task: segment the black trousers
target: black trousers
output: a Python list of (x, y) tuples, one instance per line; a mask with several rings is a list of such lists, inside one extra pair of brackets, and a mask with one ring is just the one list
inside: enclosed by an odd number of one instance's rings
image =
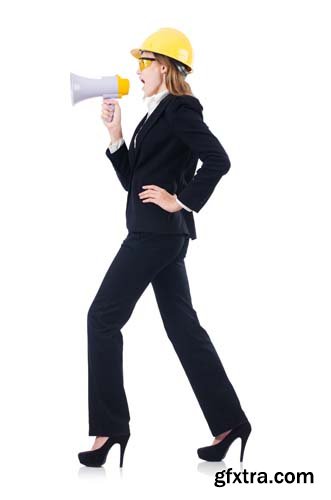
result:
[(108, 436), (130, 432), (129, 423), (130, 417), (128, 404), (123, 384), (123, 367), (122, 363), (123, 345), (122, 328), (130, 318), (136, 303), (150, 282), (154, 291), (165, 330), (177, 354), (194, 392), (211, 431), (214, 436), (232, 428), (247, 419), (243, 409), (208, 334), (200, 324), (192, 303), (184, 259), (188, 248), (189, 238), (187, 234), (161, 234), (137, 232), (129, 232), (108, 269), (87, 314), (88, 339), (88, 388), (89, 410), (89, 436)]

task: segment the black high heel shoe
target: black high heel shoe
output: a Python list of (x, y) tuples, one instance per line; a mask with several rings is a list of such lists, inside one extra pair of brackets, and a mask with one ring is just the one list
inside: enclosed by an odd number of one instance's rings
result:
[(245, 421), (234, 428), (217, 444), (200, 448), (197, 451), (199, 458), (209, 461), (221, 461), (225, 457), (228, 450), (231, 444), (239, 437), (241, 438), (241, 443), (240, 462), (244, 461), (243, 460), (244, 452), (248, 437), (251, 431), (251, 426), (249, 421)]
[(101, 447), (94, 450), (85, 451), (78, 453), (78, 457), (80, 462), (84, 465), (94, 467), (101, 467), (106, 461), (107, 456), (109, 451), (113, 444), (118, 443), (120, 444), (120, 468), (123, 464), (124, 453), (130, 434), (126, 434), (122, 435), (112, 436), (108, 438), (108, 439)]

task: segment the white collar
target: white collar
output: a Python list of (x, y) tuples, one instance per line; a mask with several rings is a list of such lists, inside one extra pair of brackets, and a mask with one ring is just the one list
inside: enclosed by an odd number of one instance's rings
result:
[(155, 109), (155, 108), (162, 99), (164, 97), (170, 92), (167, 89), (151, 96), (143, 96), (143, 100), (147, 105), (148, 110), (148, 114), (150, 114), (151, 111)]

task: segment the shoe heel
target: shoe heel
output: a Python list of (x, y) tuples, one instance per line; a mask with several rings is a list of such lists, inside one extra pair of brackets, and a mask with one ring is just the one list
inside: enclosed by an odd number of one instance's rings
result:
[(241, 447), (240, 458), (240, 462), (243, 462), (244, 452), (249, 435), (250, 435), (251, 429), (249, 429), (246, 433), (240, 436), (241, 438)]
[(127, 435), (110, 436), (108, 440), (99, 448), (92, 450), (85, 451), (78, 453), (78, 457), (80, 462), (84, 465), (94, 467), (101, 467), (106, 461), (108, 453), (111, 448), (114, 444), (119, 443), (120, 445), (120, 468), (123, 464), (124, 453), (130, 434), (125, 434)]
[(220, 461), (224, 459), (231, 445), (237, 438), (241, 438), (241, 447), (240, 460), (242, 463), (245, 448), (248, 437), (251, 431), (251, 426), (248, 420), (247, 422), (243, 422), (232, 429), (231, 432), (226, 435), (224, 439), (217, 444), (200, 448), (197, 450), (198, 456), (204, 460), (211, 461)]
[(120, 445), (120, 467), (124, 466), (123, 465), (124, 453), (129, 439), (130, 435), (124, 437), (119, 441)]

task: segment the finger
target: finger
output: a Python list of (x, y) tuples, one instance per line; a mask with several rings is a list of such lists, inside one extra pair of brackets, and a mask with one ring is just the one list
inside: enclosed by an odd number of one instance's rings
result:
[(148, 199), (146, 198), (155, 199), (153, 200), (157, 199), (157, 196), (155, 192), (146, 192), (148, 193), (143, 193), (140, 197), (140, 199)]
[(148, 188), (156, 190), (160, 189), (159, 188), (159, 187), (155, 185), (145, 185), (141, 187), (144, 188)]
[(106, 123), (108, 123), (112, 121), (113, 119), (113, 117), (111, 116), (105, 116), (101, 115), (102, 120)]
[(103, 116), (108, 117), (113, 115), (114, 113), (110, 111), (104, 110), (103, 109), (102, 114)]
[(149, 191), (147, 192), (143, 192), (145, 193), (140, 194), (140, 199), (151, 197), (153, 196), (153, 192)]
[(102, 110), (102, 113), (103, 115), (108, 117), (109, 116), (113, 116), (114, 114), (114, 112), (112, 111), (106, 110)]
[(149, 188), (149, 189), (144, 190), (139, 193), (140, 195), (149, 196), (158, 196), (159, 192), (159, 191), (154, 189), (154, 190)]
[(106, 107), (103, 107), (102, 110), (102, 112), (107, 113), (114, 113), (114, 110)]
[(147, 199), (142, 200), (143, 203), (150, 202), (155, 202), (155, 200), (151, 198), (147, 198)]
[(115, 111), (116, 107), (114, 104), (108, 103), (103, 103), (101, 106), (102, 109), (107, 110)]

